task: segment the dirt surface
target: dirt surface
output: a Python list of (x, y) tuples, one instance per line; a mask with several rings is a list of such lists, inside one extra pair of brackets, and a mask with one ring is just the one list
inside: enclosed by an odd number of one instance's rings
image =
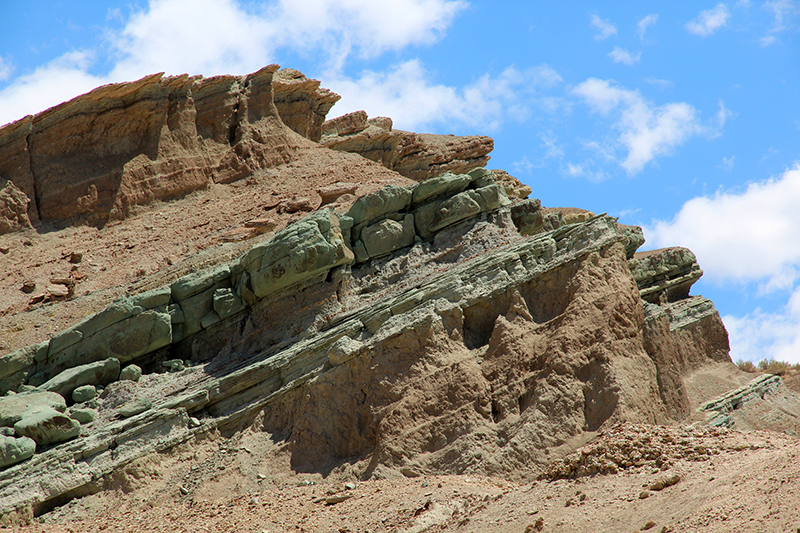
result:
[(502, 532), (567, 531), (575, 532), (690, 531), (796, 531), (800, 524), (800, 508), (795, 504), (800, 476), (800, 445), (796, 439), (769, 432), (748, 432), (687, 426), (664, 427), (624, 424), (603, 431), (575, 453), (553, 463), (548, 472), (557, 478), (577, 462), (616, 464), (615, 468), (598, 473), (563, 479), (544, 478), (521, 483), (477, 476), (425, 476), (362, 482), (336, 472), (326, 479), (314, 474), (295, 474), (288, 469), (279, 443), (268, 444), (254, 431), (245, 432), (231, 440), (214, 435), (164, 454), (151, 456), (129, 467), (113, 481), (113, 489), (74, 501), (40, 518), (38, 524), (14, 530), (22, 532), (176, 531), (337, 532), (439, 531)]
[[(217, 184), (179, 200), (136, 208), (133, 216), (100, 228), (82, 225), (56, 230), (41, 229), (0, 235), (0, 289), (0, 355), (21, 347), (44, 340), (106, 306), (117, 297), (140, 292), (166, 284), (191, 271), (235, 257), (261, 239), (268, 238), (274, 231), (320, 207), (322, 200), (316, 189), (337, 183), (358, 184), (355, 194), (345, 194), (326, 206), (345, 210), (357, 197), (391, 184), (407, 186), (416, 183), (358, 155), (337, 152), (311, 144), (298, 149), (292, 162), (259, 172), (248, 178), (227, 185)], [(50, 298), (47, 289), (65, 286), (51, 283), (53, 279), (74, 280), (74, 296)], [(35, 289), (30, 293), (22, 290), (26, 279), (35, 282)], [(45, 300), (35, 304), (37, 297)]]

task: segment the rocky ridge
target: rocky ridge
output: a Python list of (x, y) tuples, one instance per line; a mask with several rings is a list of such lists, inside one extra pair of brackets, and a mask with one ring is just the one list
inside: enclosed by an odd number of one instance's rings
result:
[[(90, 315), (42, 341), (0, 355), (0, 413), (3, 429), (0, 451), (7, 467), (0, 472), (0, 521), (28, 521), (72, 499), (102, 490), (127, 466), (211, 435), (252, 432), (255, 443), (278, 442), (292, 470), (341, 479), (387, 479), (435, 474), (489, 475), (519, 481), (540, 475), (556, 455), (573, 449), (617, 422), (660, 424), (709, 420), (690, 384), (693, 375), (717, 364), (732, 372), (725, 329), (711, 301), (688, 293), (701, 272), (693, 254), (682, 247), (636, 254), (644, 241), (641, 229), (622, 225), (610, 217), (572, 208), (547, 209), (506, 173), (470, 167), (486, 163), (484, 147), (458, 151), (475, 140), (456, 138), (444, 149), (439, 138), (418, 136), (440, 159), (409, 150), (406, 163), (396, 149), (417, 134), (395, 133), (385, 119), (368, 120), (365, 114), (321, 122), (336, 97), (298, 73), (271, 66), (247, 77), (189, 78), (148, 77), (133, 84), (106, 87), (0, 130), (0, 163), (9, 197), (35, 202), (34, 225), (93, 222), (136, 214), (124, 206), (167, 198), (195, 176), (202, 187), (268, 178), (261, 171), (286, 171), (309, 153), (324, 154), (335, 165), (352, 165), (362, 158), (325, 149), (326, 138), (353, 142), (349, 149), (370, 159), (380, 152), (396, 154), (379, 160), (396, 182), (362, 191), (362, 176), (326, 183), (314, 201), (293, 196), (269, 205), (286, 224), (256, 218), (243, 228), (266, 228), (232, 248), (209, 248), (206, 260), (143, 282)], [(118, 113), (117, 96), (134, 111), (143, 105), (166, 110), (161, 125), (129, 136), (159, 146), (155, 159), (133, 150), (101, 168), (93, 185), (117, 179), (122, 190), (150, 191), (117, 206), (118, 195), (94, 211), (80, 211), (81, 202), (68, 200), (61, 215), (47, 210), (46, 193), (25, 193), (26, 176), (57, 191), (67, 185), (47, 181), (48, 172), (8, 173), (17, 168), (83, 168), (46, 151), (41, 163), (11, 168), (6, 162), (20, 160), (19, 131), (28, 128), (22, 152), (46, 145), (48, 119)], [(776, 390), (788, 398), (793, 394), (771, 382), (769, 388), (748, 389), (711, 410), (732, 409), (746, 396), (768, 413), (785, 412), (787, 404), (769, 400)], [(180, 487), (182, 497), (192, 498), (200, 484)], [(423, 181), (404, 181), (395, 171)]]

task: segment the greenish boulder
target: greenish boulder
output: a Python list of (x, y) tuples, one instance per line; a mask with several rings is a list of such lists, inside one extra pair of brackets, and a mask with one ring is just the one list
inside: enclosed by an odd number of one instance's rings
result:
[(167, 286), (163, 286), (137, 295), (132, 298), (134, 306), (139, 306), (145, 309), (151, 309), (169, 304), (171, 297), (171, 287)]
[(120, 415), (124, 418), (129, 418), (139, 414), (151, 408), (152, 404), (151, 400), (145, 398), (132, 401), (125, 404), (120, 408)]
[(19, 436), (32, 438), (39, 446), (44, 446), (65, 441), (77, 437), (80, 433), (80, 423), (64, 414), (49, 407), (43, 407), (29, 412), (19, 421), (14, 424), (14, 429)]
[(171, 285), (171, 292), (172, 300), (176, 302), (181, 302), (185, 299), (207, 290), (223, 282), (229, 278), (231, 274), (230, 269), (228, 265), (223, 265), (213, 270), (203, 271), (190, 274), (178, 280)]
[[(254, 247), (241, 258), (234, 268), (237, 274), (237, 294), (244, 298), (249, 290), (257, 298), (263, 298), (293, 285), (320, 275), (339, 265), (351, 264), (354, 258), (352, 250), (345, 245), (336, 214), (330, 210), (320, 210), (285, 228), (264, 244)], [(185, 315), (187, 310), (183, 304)]]
[(46, 407), (61, 412), (66, 411), (66, 402), (64, 397), (56, 393), (47, 391), (31, 392), (21, 393), (11, 396), (0, 397), (0, 426), (12, 426), (17, 422), (22, 419), (25, 413)]
[[(88, 317), (74, 327), (82, 333), (84, 338), (90, 337), (101, 331), (130, 317), (134, 314), (134, 306), (131, 298), (120, 298), (112, 303), (102, 311)], [(50, 354), (63, 350), (63, 347), (56, 350), (52, 349), (52, 341)]]
[(75, 325), (54, 335), (49, 344), (48, 357), (52, 357), (56, 354), (76, 344), (82, 340), (84, 336), (82, 332)]
[(478, 189), (464, 191), (446, 199), (426, 204), (414, 211), (416, 231), (423, 238), (429, 237), (434, 233), (448, 226), (474, 216), (482, 212), (489, 211), (509, 204), (510, 202), (503, 188), (496, 184), (492, 184)]
[(246, 303), (229, 288), (221, 288), (214, 291), (212, 299), (212, 305), (215, 312), (216, 312), (220, 319), (225, 319), (245, 309)]
[(80, 363), (98, 361), (111, 357), (115, 357), (123, 363), (172, 343), (172, 320), (169, 314), (152, 310), (147, 310), (126, 319), (113, 325), (85, 340), (78, 347), (78, 351), (74, 360)]
[(127, 380), (136, 382), (141, 378), (142, 374), (142, 370), (139, 366), (134, 364), (130, 364), (120, 370), (119, 381)]
[(356, 200), (348, 212), (347, 215), (353, 219), (353, 224), (357, 226), (363, 223), (368, 223), (382, 217), (387, 214), (400, 212), (408, 208), (411, 202), (412, 192), (408, 189), (394, 185), (389, 185), (379, 190), (361, 197)]
[(412, 193), (412, 206), (415, 207), (444, 196), (452, 196), (465, 190), (469, 187), (474, 178), (470, 175), (466, 174), (454, 174), (449, 172), (440, 176), (428, 179), (415, 186)]
[(72, 392), (72, 399), (74, 403), (82, 403), (94, 399), (97, 395), (97, 391), (95, 386), (90, 384), (86, 384), (75, 388)]
[(396, 250), (402, 248), (413, 245), (416, 234), (414, 227), (414, 216), (408, 213), (402, 220), (402, 222), (393, 220), (388, 218), (377, 223), (364, 228), (361, 233), (361, 240), (369, 257), (378, 257)]
[(69, 412), (69, 417), (77, 421), (81, 424), (87, 424), (92, 422), (96, 419), (98, 412), (97, 410), (89, 408), (72, 408)]
[(172, 359), (168, 360), (162, 362), (162, 366), (168, 368), (170, 372), (179, 372), (185, 370), (185, 365), (182, 359)]
[(0, 468), (4, 468), (11, 465), (21, 462), (33, 456), (35, 452), (36, 445), (35, 441), (27, 437), (16, 438), (11, 436), (0, 436)]
[(55, 392), (66, 398), (70, 396), (76, 388), (86, 385), (104, 385), (117, 380), (120, 372), (120, 361), (116, 358), (111, 357), (105, 360), (77, 366), (66, 370), (60, 373), (39, 387), (40, 390)]

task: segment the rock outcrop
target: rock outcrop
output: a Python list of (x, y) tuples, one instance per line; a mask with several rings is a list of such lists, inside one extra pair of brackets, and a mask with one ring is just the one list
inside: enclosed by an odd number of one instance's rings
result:
[[(543, 208), (528, 188), (504, 172), (483, 169), (493, 142), (487, 137), (437, 136), (394, 131), (390, 119), (356, 113), (323, 122), (338, 96), (298, 73), (271, 65), (252, 75), (208, 78), (151, 76), (134, 83), (104, 86), (71, 102), (0, 129), (0, 227), (5, 231), (124, 217), (135, 206), (212, 186), (228, 193), (242, 177), (255, 185), (294, 163), (303, 179), (315, 170), (297, 162), (303, 153), (324, 152), (319, 164), (380, 170), (380, 186), (369, 187), (360, 176), (339, 175), (301, 191), (271, 193), (236, 224), (262, 237), (206, 252), (172, 277), (146, 280), (32, 346), (13, 346), (0, 360), (0, 495), (0, 525), (28, 520), (68, 500), (102, 490), (117, 473), (138, 460), (216, 432), (229, 436), (246, 428), (252, 437), (279, 444), (293, 470), (364, 479), (434, 473), (481, 474), (528, 480), (543, 472), (554, 451), (568, 452), (590, 435), (619, 422), (664, 423), (700, 419), (686, 385), (689, 375), (707, 366), (730, 364), (727, 334), (713, 303), (689, 290), (702, 273), (693, 254), (682, 247), (637, 253), (644, 240), (641, 228), (621, 225), (612, 217), (574, 208)], [(710, 406), (717, 414), (774, 389), (774, 380), (766, 380)], [(68, 303), (78, 306), (90, 296), (73, 289)]]
[[(405, 472), (481, 473), (523, 478), (547, 463), (547, 450), (615, 421), (662, 422), (686, 417), (685, 394), (671, 394), (691, 365), (727, 356), (725, 331), (710, 301), (679, 297), (656, 278), (635, 278), (631, 232), (606, 215), (553, 218), (556, 228), (530, 230), (530, 221), (543, 219), (539, 201), (511, 201), (493, 172), (480, 169), (466, 174), (446, 174), (409, 188), (391, 186), (359, 198), (344, 215), (324, 208), (291, 225), (233, 261), (119, 301), (43, 343), (18, 350), (1, 359), (6, 389), (20, 390), (33, 384), (69, 395), (88, 367), (113, 358), (115, 379), (121, 364), (137, 364), (146, 372), (137, 383), (124, 380), (107, 385), (89, 416), (77, 407), (85, 436), (61, 432), (62, 445), (42, 437), (42, 452), (0, 473), (0, 512), (18, 517), (47, 511), (54, 501), (99, 490), (98, 480), (148, 453), (169, 448), (206, 431), (244, 427), (253, 423), (273, 439), (285, 439), (295, 470), (327, 472), (346, 463), (359, 478), (401, 475)], [(643, 302), (651, 283), (667, 294), (659, 306)], [(722, 337), (706, 337), (703, 329), (717, 327)]]
[[(62, 227), (82, 220), (97, 225), (127, 216), (135, 206), (176, 198), (218, 183), (229, 183), (292, 160), (296, 151), (322, 139), (326, 115), (340, 97), (294, 70), (271, 65), (247, 76), (148, 76), (135, 82), (106, 85), (60, 105), (0, 128), (0, 235), (39, 224)], [(446, 171), (463, 172), (486, 163), (494, 142), (488, 137), (457, 137), (392, 131), (389, 118), (370, 122), (370, 128), (380, 130), (379, 138), (364, 141), (368, 124), (363, 114), (363, 124), (340, 132), (359, 136), (324, 140), (324, 146), (358, 153), (417, 181)]]
[(384, 117), (369, 119), (365, 111), (358, 111), (324, 122), (322, 130), (321, 144), (331, 149), (356, 153), (396, 171), (406, 177), (419, 181), (447, 172), (462, 173), (476, 167), (483, 167), (489, 162), (489, 153), (493, 148), (493, 140), (485, 136), (471, 136), (461, 137), (449, 135), (420, 134), (393, 129), (391, 119)]

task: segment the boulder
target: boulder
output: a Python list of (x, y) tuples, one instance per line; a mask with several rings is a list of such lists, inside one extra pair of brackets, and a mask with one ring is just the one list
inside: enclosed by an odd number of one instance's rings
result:
[(414, 227), (414, 218), (412, 214), (407, 214), (399, 221), (393, 220), (388, 218), (378, 223), (364, 228), (361, 233), (361, 239), (369, 257), (378, 257), (399, 249), (413, 245), (416, 235)]
[(145, 398), (143, 399), (133, 400), (120, 407), (120, 415), (124, 418), (129, 418), (145, 411), (151, 408), (152, 404), (151, 400)]
[(75, 403), (82, 403), (91, 400), (97, 396), (97, 391), (94, 385), (88, 384), (90, 385), (83, 385), (76, 388), (72, 391), (72, 401)]
[(221, 288), (214, 291), (212, 299), (214, 312), (215, 311), (220, 319), (225, 319), (243, 310), (246, 306), (245, 302), (229, 288)]
[(137, 382), (141, 378), (142, 374), (142, 370), (139, 366), (134, 364), (130, 364), (120, 370), (119, 381), (123, 381), (124, 380)]
[(0, 397), (0, 426), (12, 426), (17, 422), (22, 419), (25, 414), (29, 412), (44, 408), (49, 408), (61, 412), (66, 411), (66, 402), (64, 397), (56, 393), (44, 391), (46, 392), (32, 392), (22, 393), (10, 396)]
[(116, 358), (111, 357), (103, 361), (81, 365), (65, 370), (39, 387), (40, 390), (51, 391), (59, 394), (64, 397), (69, 397), (75, 389), (84, 385), (104, 385), (117, 380), (120, 372), (120, 361)]
[(69, 417), (77, 421), (81, 424), (86, 424), (90, 423), (96, 419), (98, 412), (96, 409), (88, 408), (73, 408), (69, 412)]
[(444, 196), (452, 196), (467, 189), (474, 179), (470, 174), (461, 174), (445, 173), (440, 176), (429, 178), (415, 186), (412, 193), (412, 206), (415, 207)]
[[(328, 210), (320, 210), (285, 228), (276, 234), (271, 240), (250, 250), (231, 268), (237, 272), (237, 295), (247, 300), (246, 293), (250, 292), (257, 298), (263, 298), (291, 286), (324, 273), (337, 266), (352, 263), (354, 258), (353, 253), (344, 243), (336, 214)], [(184, 314), (188, 313), (184, 305)]]
[(33, 456), (35, 452), (36, 442), (28, 437), (23, 437), (17, 438), (9, 436), (0, 436), (0, 468), (4, 468), (11, 465), (21, 462)]
[(465, 191), (443, 200), (429, 203), (419, 208), (414, 211), (416, 231), (424, 239), (436, 232), (448, 226), (486, 211), (492, 210), (509, 204), (510, 202), (504, 190), (495, 183), (481, 188)]
[(27, 412), (22, 419), (13, 425), (17, 435), (32, 438), (37, 445), (44, 446), (65, 441), (77, 437), (80, 433), (80, 423), (61, 412), (48, 407), (43, 407)]
[(348, 212), (348, 216), (352, 218), (355, 226), (377, 220), (388, 214), (395, 213), (405, 210), (411, 204), (412, 192), (406, 188), (393, 185), (389, 185), (379, 190), (361, 197), (356, 200)]

